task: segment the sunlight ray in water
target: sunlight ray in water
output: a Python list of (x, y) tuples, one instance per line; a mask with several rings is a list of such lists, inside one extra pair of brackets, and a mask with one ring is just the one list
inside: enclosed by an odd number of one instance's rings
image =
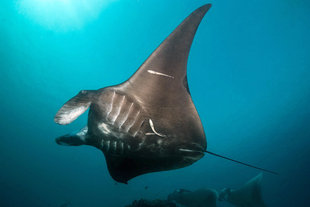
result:
[(17, 8), (19, 13), (26, 16), (38, 24), (46, 28), (51, 30), (62, 31), (74, 30), (81, 29), (87, 23), (97, 18), (102, 10), (108, 6), (112, 2), (117, 0), (22, 0), (17, 2)]

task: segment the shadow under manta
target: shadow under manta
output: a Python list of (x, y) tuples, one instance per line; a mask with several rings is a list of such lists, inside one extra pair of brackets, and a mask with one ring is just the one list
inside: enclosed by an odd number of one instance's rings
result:
[(207, 145), (203, 127), (200, 118), (192, 101), (187, 82), (187, 60), (191, 45), (197, 29), (203, 17), (210, 8), (212, 4), (206, 4), (193, 12), (169, 35), (138, 69), (133, 76), (123, 83), (115, 86), (106, 87), (98, 90), (83, 90), (64, 104), (55, 117), (55, 122), (62, 125), (68, 124), (72, 122), (90, 107), (87, 126), (76, 133), (62, 136), (56, 139), (57, 144), (70, 146), (89, 145), (94, 146), (104, 153), (110, 174), (116, 181), (125, 183), (132, 178), (145, 173), (161, 171), (181, 168), (192, 164), (203, 157), (205, 152), (226, 159), (255, 168), (273, 173), (273, 172), (259, 168), (207, 151)]

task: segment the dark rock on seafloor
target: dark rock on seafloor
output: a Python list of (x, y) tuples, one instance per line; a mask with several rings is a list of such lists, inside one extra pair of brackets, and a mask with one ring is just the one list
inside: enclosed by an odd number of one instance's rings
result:
[(127, 207), (176, 207), (178, 206), (174, 203), (166, 200), (149, 200), (139, 199), (141, 200), (136, 200), (130, 205), (124, 206)]

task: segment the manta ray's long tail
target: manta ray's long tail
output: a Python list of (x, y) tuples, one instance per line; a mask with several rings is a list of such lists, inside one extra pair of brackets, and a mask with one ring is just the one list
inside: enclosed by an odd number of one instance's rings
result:
[(239, 161), (223, 156), (212, 152), (206, 150), (205, 152), (207, 153), (215, 156), (218, 157), (228, 160), (232, 161), (236, 163), (240, 164), (253, 168), (266, 172), (276, 175), (280, 175), (278, 173), (273, 171), (262, 168), (255, 166)]

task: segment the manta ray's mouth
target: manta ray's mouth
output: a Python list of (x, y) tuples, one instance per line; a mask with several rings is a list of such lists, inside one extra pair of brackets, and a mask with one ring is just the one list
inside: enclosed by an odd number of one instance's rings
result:
[(180, 152), (197, 153), (204, 153), (206, 149), (200, 144), (196, 143), (192, 143), (190, 144), (182, 145), (178, 147), (178, 149)]
[(179, 153), (187, 160), (193, 161), (193, 162), (198, 160), (204, 156), (204, 150), (200, 147), (198, 145), (194, 144), (195, 145), (187, 146), (183, 146), (179, 148), (178, 149)]

